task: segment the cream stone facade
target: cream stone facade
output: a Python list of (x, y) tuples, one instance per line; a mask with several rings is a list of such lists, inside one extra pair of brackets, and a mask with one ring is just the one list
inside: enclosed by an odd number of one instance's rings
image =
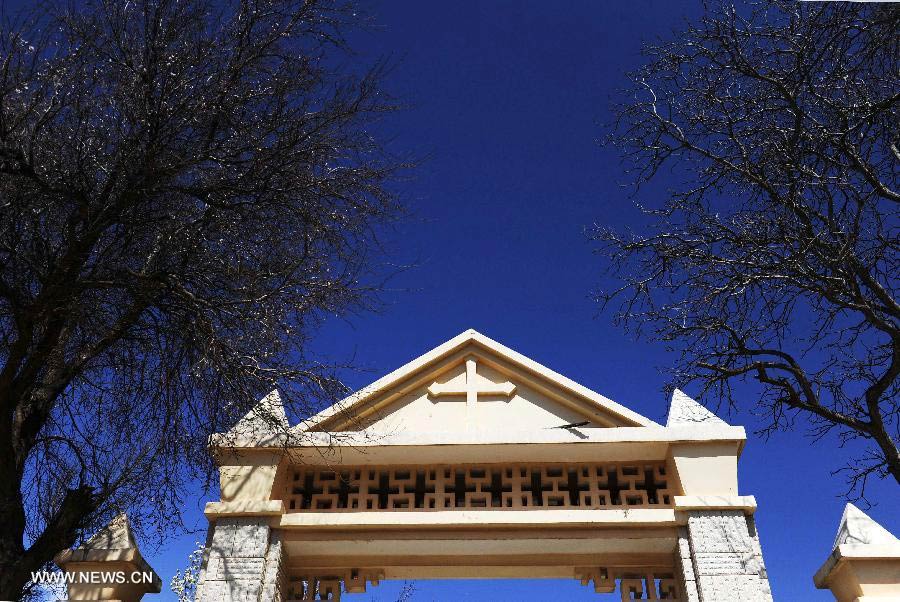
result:
[(737, 463), (746, 439), (744, 428), (728, 425), (681, 392), (675, 392), (666, 426), (655, 423), (470, 329), (315, 416), (291, 428), (274, 391), (231, 432), (214, 437), (213, 448), (221, 467), (221, 501), (208, 503), (208, 554), (198, 593), (200, 602), (340, 599), (342, 593), (361, 592), (385, 579), (460, 578), (573, 578), (601, 593), (619, 592), (622, 600), (657, 599), (712, 602), (772, 600), (754, 520), (756, 501), (738, 489)]

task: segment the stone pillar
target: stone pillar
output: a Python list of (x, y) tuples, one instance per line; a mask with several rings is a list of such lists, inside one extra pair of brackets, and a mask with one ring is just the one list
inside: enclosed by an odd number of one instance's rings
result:
[(283, 567), (284, 553), (281, 534), (277, 527), (279, 517), (285, 512), (281, 500), (271, 500), (282, 454), (271, 448), (280, 448), (283, 442), (280, 438), (290, 427), (278, 391), (273, 391), (248, 412), (228, 433), (212, 436), (213, 455), (220, 467), (221, 501), (207, 503), (205, 513), (210, 523), (207, 537), (205, 558), (197, 589), (196, 602), (280, 602), (285, 596)]
[(689, 602), (771, 602), (772, 598), (753, 515), (757, 505), (753, 497), (738, 495), (737, 462), (747, 436), (741, 429), (727, 424), (695, 400), (676, 388), (673, 393), (666, 426), (670, 433), (682, 433), (685, 440), (671, 444), (668, 451), (667, 466), (682, 494), (674, 496), (675, 507), (683, 527), (679, 528), (676, 570), (681, 581), (684, 598)]
[(692, 510), (687, 513), (687, 525), (679, 529), (678, 566), (687, 602), (731, 602), (738, 599), (744, 602), (773, 602), (753, 517), (740, 510)]
[(220, 517), (210, 527), (207, 543), (208, 549), (197, 593), (197, 602), (280, 602), (283, 598), (282, 592), (284, 579), (282, 566), (283, 552), (280, 532), (270, 527), (267, 517)]

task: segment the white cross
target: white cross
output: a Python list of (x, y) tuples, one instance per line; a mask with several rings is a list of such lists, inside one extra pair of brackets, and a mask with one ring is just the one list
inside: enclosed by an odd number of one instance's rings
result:
[(479, 395), (489, 395), (509, 397), (515, 392), (516, 386), (508, 381), (499, 384), (489, 383), (480, 387), (477, 380), (476, 361), (474, 357), (466, 358), (466, 382), (463, 388), (446, 383), (434, 383), (427, 388), (428, 394), (434, 398), (444, 396), (453, 396), (466, 395), (467, 414), (473, 414)]

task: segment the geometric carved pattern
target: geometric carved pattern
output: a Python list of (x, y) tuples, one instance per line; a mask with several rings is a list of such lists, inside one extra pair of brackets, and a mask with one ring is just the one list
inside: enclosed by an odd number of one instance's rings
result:
[(491, 464), (460, 466), (370, 466), (333, 468), (320, 466), (299, 465), (291, 469), (284, 498), (289, 512), (336, 512), (483, 509), (579, 508), (588, 509), (635, 507), (672, 507), (674, 492), (669, 489), (664, 463), (601, 463), (555, 464)]
[(367, 583), (377, 587), (383, 578), (383, 571), (376, 569), (353, 569), (339, 572), (333, 571), (319, 574), (318, 572), (302, 575), (294, 575), (289, 579), (288, 586), (287, 602), (328, 601), (340, 602), (342, 590), (348, 593), (366, 593)]
[(631, 571), (616, 571), (602, 567), (576, 568), (575, 576), (584, 586), (593, 581), (595, 592), (600, 593), (613, 593), (616, 589), (617, 580), (622, 602), (634, 600), (679, 600), (678, 591), (674, 577), (672, 573), (658, 574), (650, 573), (644, 574)]

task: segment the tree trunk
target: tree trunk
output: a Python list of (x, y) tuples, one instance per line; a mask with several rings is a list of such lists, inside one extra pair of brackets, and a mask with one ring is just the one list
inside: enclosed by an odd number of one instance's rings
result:
[(25, 555), (23, 543), (24, 525), (24, 515), (22, 511), (21, 502), (17, 491), (10, 497), (11, 485), (18, 484), (18, 480), (8, 475), (9, 469), (4, 469), (0, 479), (0, 523), (3, 527), (0, 531), (0, 600), (19, 600), (24, 588), (30, 578), (30, 574), (24, 576), (21, 562)]

